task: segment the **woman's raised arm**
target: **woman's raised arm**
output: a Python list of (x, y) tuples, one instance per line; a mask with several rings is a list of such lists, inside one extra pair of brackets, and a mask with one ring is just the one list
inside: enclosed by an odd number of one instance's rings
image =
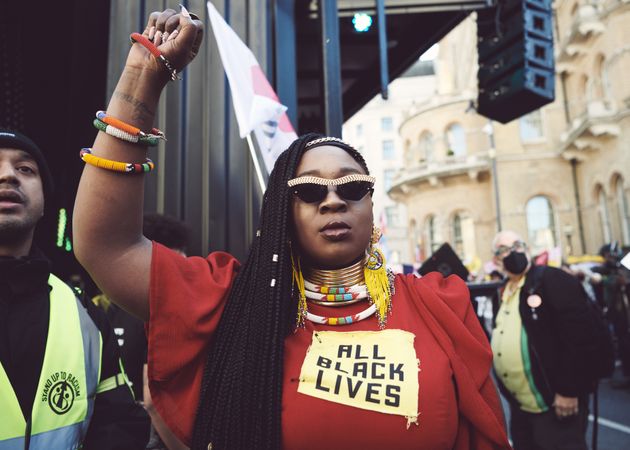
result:
[[(128, 311), (146, 320), (149, 314), (148, 298), (151, 257), (151, 243), (142, 234), (144, 175), (115, 172), (86, 164), (80, 182), (75, 204), (73, 220), (74, 249), (77, 258), (108, 297)], [(160, 95), (171, 75), (163, 63), (155, 58), (145, 47), (136, 42), (131, 48), (125, 67), (107, 108), (107, 114), (141, 130), (151, 130)], [(197, 55), (203, 36), (203, 23), (192, 19), (184, 9), (180, 15), (173, 10), (168, 10), (152, 13), (143, 35), (154, 42), (161, 53), (174, 68), (181, 70)], [(99, 132), (91, 150), (93, 155), (110, 160), (132, 163), (144, 163), (147, 156), (146, 147), (113, 137), (103, 132)]]

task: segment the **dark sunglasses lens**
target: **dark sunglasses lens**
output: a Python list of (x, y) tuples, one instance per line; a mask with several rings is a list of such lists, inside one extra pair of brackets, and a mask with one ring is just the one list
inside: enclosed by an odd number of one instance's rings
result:
[(337, 186), (337, 192), (339, 196), (347, 200), (353, 201), (357, 201), (362, 199), (370, 191), (372, 187), (372, 183), (365, 181), (352, 181), (354, 182), (345, 183)]
[(303, 201), (307, 203), (312, 203), (321, 201), (326, 197), (328, 190), (327, 186), (315, 184), (307, 183), (309, 184), (301, 184), (294, 187), (294, 193)]

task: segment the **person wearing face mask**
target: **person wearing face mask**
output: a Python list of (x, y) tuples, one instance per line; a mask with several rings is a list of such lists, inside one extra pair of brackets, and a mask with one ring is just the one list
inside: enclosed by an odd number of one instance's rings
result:
[(510, 429), (515, 450), (534, 449), (588, 449), (585, 438), (588, 416), (588, 395), (597, 386), (589, 364), (598, 365), (590, 355), (607, 354), (610, 349), (600, 346), (599, 330), (584, 290), (576, 278), (559, 269), (545, 266), (533, 266), (526, 244), (514, 231), (502, 231), (493, 240), (494, 261), (507, 277), (492, 337), (493, 363), (499, 387), (511, 406)]

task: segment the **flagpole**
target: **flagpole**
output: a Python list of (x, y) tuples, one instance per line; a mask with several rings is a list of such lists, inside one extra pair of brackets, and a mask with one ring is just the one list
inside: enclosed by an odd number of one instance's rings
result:
[(246, 137), (250, 153), (255, 169), (258, 181), (262, 194), (264, 194), (266, 190), (266, 186), (261, 168), (259, 162), (251, 137), (251, 131)]

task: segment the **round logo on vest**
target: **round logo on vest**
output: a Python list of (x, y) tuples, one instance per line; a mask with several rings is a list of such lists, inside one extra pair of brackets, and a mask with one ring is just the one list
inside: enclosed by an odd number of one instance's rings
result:
[(72, 407), (76, 398), (80, 395), (80, 387), (77, 378), (71, 373), (61, 371), (54, 373), (46, 380), (42, 396), (42, 401), (47, 402), (52, 411), (58, 415), (62, 415), (68, 412)]

